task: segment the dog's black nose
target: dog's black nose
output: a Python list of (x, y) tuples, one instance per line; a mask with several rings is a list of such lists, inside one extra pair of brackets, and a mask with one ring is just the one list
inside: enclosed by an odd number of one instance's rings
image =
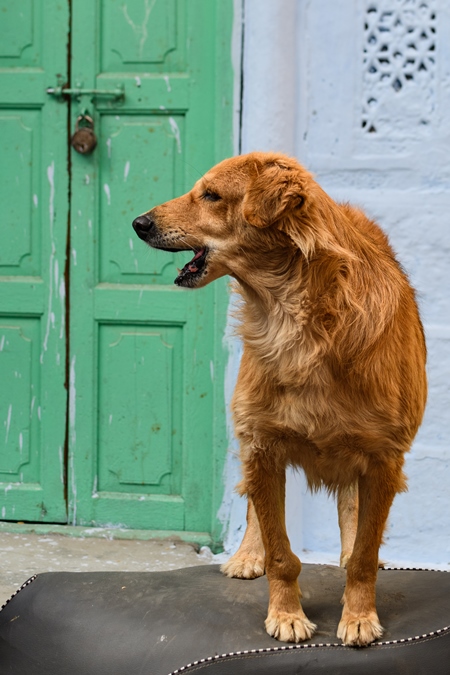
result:
[(141, 215), (134, 220), (132, 224), (134, 229), (137, 234), (141, 239), (146, 240), (149, 233), (154, 226), (154, 222), (149, 218), (145, 215)]

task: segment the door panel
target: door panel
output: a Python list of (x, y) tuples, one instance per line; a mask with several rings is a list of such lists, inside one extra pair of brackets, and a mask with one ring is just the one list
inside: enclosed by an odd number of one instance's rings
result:
[[(101, 117), (102, 142), (99, 151), (101, 192), (100, 197), (100, 221), (102, 229), (100, 233), (100, 280), (104, 282), (121, 283), (150, 283), (148, 274), (152, 274), (151, 284), (172, 284), (176, 275), (176, 261), (180, 256), (147, 250), (137, 238), (131, 228), (121, 227), (122, 223), (131, 223), (136, 216), (136, 197), (139, 201), (141, 210), (147, 210), (147, 205), (170, 199), (177, 189), (183, 190), (180, 178), (183, 172), (182, 157), (178, 150), (184, 136), (183, 119), (169, 116), (123, 114), (119, 116), (106, 114)], [(177, 132), (176, 139), (172, 129), (176, 126)]]
[[(100, 461), (98, 490), (103, 491), (141, 493), (143, 485), (151, 486), (152, 492), (159, 494), (180, 494), (180, 438), (176, 439), (176, 431), (180, 429), (181, 351), (182, 327), (161, 327), (127, 326), (125, 330), (116, 326), (100, 325), (99, 339), (100, 369), (104, 385), (100, 387), (99, 452)], [(115, 451), (116, 446), (122, 446), (121, 454)], [(144, 395), (142, 400), (138, 397), (142, 391)], [(126, 366), (133, 364), (132, 371)]]
[(2, 139), (2, 152), (0, 158), (0, 218), (2, 225), (2, 245), (0, 254), (0, 418), (2, 422), (0, 462), (0, 503), (2, 519), (62, 522), (66, 519), (64, 492), (64, 451), (66, 406), (65, 375), (65, 287), (64, 276), (68, 205), (66, 108), (49, 99), (45, 91), (48, 84), (66, 76), (66, 50), (68, 27), (68, 12), (66, 6), (48, 7), (42, 2), (17, 2), (0, 0), (0, 135)]
[[(124, 87), (124, 99), (83, 97), (72, 103), (72, 123), (86, 108), (94, 116), (99, 145), (91, 156), (72, 155), (71, 324), (71, 411), (69, 441), (69, 506), (71, 523), (101, 525), (116, 523), (125, 527), (201, 531), (212, 531), (215, 520), (213, 512), (219, 492), (214, 482), (223, 441), (216, 447), (217, 424), (223, 430), (222, 393), (214, 395), (222, 365), (217, 340), (225, 319), (225, 281), (193, 293), (173, 286), (177, 266), (183, 266), (190, 255), (155, 252), (142, 245), (131, 228), (132, 220), (140, 213), (189, 189), (199, 176), (221, 157), (214, 137), (206, 131), (215, 127), (216, 95), (214, 75), (216, 40), (219, 20), (231, 21), (231, 3), (225, 2), (218, 16), (215, 3), (150, 0), (133, 0), (127, 3), (103, 1), (73, 3), (73, 83), (106, 90)], [(229, 105), (227, 83), (225, 77), (222, 105)], [(98, 25), (102, 25), (100, 40), (95, 32)], [(101, 45), (93, 57), (92, 44)]]
[[(39, 180), (39, 164), (33, 165), (32, 160), (39, 155), (39, 136), (42, 120), (41, 111), (29, 111), (17, 109), (5, 109), (0, 113), (0, 125), (2, 137), (2, 165), (7, 168), (0, 184), (0, 208), (2, 212), (2, 247), (0, 253), (0, 261), (3, 275), (39, 275), (40, 251), (39, 231), (40, 227), (37, 195)], [(24, 204), (24, 195), (33, 197)], [(32, 242), (32, 232), (35, 238)]]
[(186, 19), (185, 3), (179, 0), (149, 0), (129, 2), (125, 5), (121, 0), (104, 0), (101, 5), (102, 24), (105, 28), (101, 57), (101, 71), (144, 72), (163, 66), (165, 71), (176, 70), (185, 70)]

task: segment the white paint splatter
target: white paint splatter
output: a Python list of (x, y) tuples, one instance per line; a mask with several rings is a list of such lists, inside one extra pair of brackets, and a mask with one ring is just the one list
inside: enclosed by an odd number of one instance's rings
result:
[(88, 222), (88, 227), (91, 234), (92, 232), (92, 220), (89, 219)]
[(90, 177), (87, 173), (85, 176), (85, 184), (88, 185), (90, 184)]
[(171, 87), (170, 83), (169, 78), (166, 74), (163, 78), (165, 80), (168, 93), (169, 92), (171, 92)]
[(214, 364), (212, 360), (210, 360), (210, 369), (211, 381), (214, 381)]
[(148, 33), (147, 26), (151, 12), (155, 4), (156, 0), (145, 0), (145, 13), (143, 23), (140, 25), (135, 24), (128, 14), (128, 9), (126, 4), (123, 5), (122, 8), (124, 16), (127, 22), (131, 27), (136, 37), (140, 38), (139, 47), (139, 57), (142, 58), (144, 49), (145, 43), (148, 37)]
[(41, 421), (41, 408), (42, 407), (38, 406), (37, 411), (37, 413), (39, 421)]
[(5, 335), (3, 335), (0, 341), (0, 352), (3, 351), (4, 346), (5, 342)]
[(33, 202), (35, 207), (37, 208), (38, 206), (38, 198), (37, 194), (34, 194), (33, 197)]
[(8, 442), (8, 439), (11, 421), (12, 413), (12, 404), (10, 404), (8, 409), (7, 418), (5, 422), (6, 429), (5, 446)]
[(64, 277), (61, 277), (59, 288), (59, 294), (61, 310), (61, 321), (59, 338), (63, 340), (65, 329), (65, 298), (66, 294), (65, 281)]
[(72, 446), (76, 443), (76, 429), (75, 425), (76, 419), (76, 374), (75, 370), (76, 360), (76, 356), (74, 355), (71, 360), (70, 364), (69, 381), (69, 418), (70, 438)]
[(130, 250), (133, 251), (133, 246), (134, 248), (133, 241), (130, 237), (129, 242)]
[(111, 425), (112, 424), (113, 416), (111, 413), (109, 416), (109, 425)]
[(136, 85), (137, 87), (141, 87), (141, 78), (139, 76), (135, 76)]
[(111, 138), (108, 138), (106, 141), (108, 158), (111, 158)]
[(65, 484), (64, 475), (64, 463), (63, 450), (62, 446), (59, 446), (58, 450), (60, 467), (60, 480), (63, 485)]
[(125, 163), (124, 172), (124, 181), (126, 182), (129, 173), (130, 167), (130, 161), (128, 161)]
[(107, 198), (107, 202), (109, 206), (111, 203), (111, 196), (110, 189), (109, 185), (105, 183), (104, 186), (104, 190)]
[(169, 117), (169, 121), (171, 128), (173, 134), (177, 144), (177, 147), (178, 153), (181, 153), (181, 146), (180, 131), (178, 126), (176, 122), (173, 117)]
[(98, 476), (96, 475), (95, 474), (93, 488), (92, 493), (92, 497), (98, 497)]
[(162, 105), (161, 106), (160, 104), (159, 109), (164, 111), (165, 109), (166, 111), (166, 107)]
[(54, 262), (54, 266), (55, 284), (55, 288), (59, 287), (58, 286), (59, 276), (59, 264), (57, 258)]
[(23, 435), (21, 431), (19, 434), (19, 451), (22, 456), (23, 446)]
[(70, 445), (70, 464), (71, 476), (72, 498), (73, 509), (72, 518), (72, 524), (76, 525), (77, 498), (76, 481), (74, 467), (74, 459), (76, 439), (76, 373), (75, 369), (76, 363), (76, 356), (74, 355), (71, 360), (69, 374), (69, 423)]
[(75, 249), (72, 249), (72, 253), (73, 261), (74, 266), (77, 266), (77, 253)]
[(53, 263), (56, 250), (53, 236), (54, 214), (54, 206), (55, 186), (54, 182), (55, 168), (54, 162), (47, 168), (47, 178), (50, 185), (49, 206), (50, 241), (51, 241), (50, 267), (49, 284), (49, 292), (46, 329), (43, 344), (43, 351), (41, 354), (40, 359), (41, 365), (43, 362), (44, 354), (47, 350), (50, 330), (50, 325), (52, 312), (51, 311), (53, 296)]
[(72, 505), (72, 525), (76, 525), (77, 509), (77, 490), (75, 474), (74, 467), (74, 453), (72, 452), (70, 456), (71, 485), (72, 489), (71, 503)]
[(33, 413), (36, 397), (37, 396), (33, 396), (31, 401), (30, 410), (30, 419)]
[(2, 507), (2, 518), (5, 519), (6, 515), (6, 507)]

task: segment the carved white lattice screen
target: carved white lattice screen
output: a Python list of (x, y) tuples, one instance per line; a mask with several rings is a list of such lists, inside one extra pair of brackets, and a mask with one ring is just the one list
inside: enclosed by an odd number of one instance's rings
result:
[(365, 132), (383, 134), (389, 121), (389, 128), (392, 133), (392, 124), (396, 119), (404, 130), (406, 121), (409, 128), (424, 131), (431, 122), (435, 108), (436, 86), (436, 43), (436, 12), (434, 0), (366, 0), (364, 20), (363, 69), (363, 100), (361, 126)]

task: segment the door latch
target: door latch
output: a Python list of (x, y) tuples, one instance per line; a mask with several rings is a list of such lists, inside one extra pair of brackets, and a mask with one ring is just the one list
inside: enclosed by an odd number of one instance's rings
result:
[(78, 99), (82, 96), (89, 95), (93, 98), (102, 97), (110, 97), (114, 99), (123, 99), (125, 96), (124, 85), (119, 85), (114, 89), (94, 89), (78, 87), (71, 88), (60, 86), (47, 88), (46, 92), (50, 95), (61, 98), (65, 96), (68, 96), (72, 98)]

